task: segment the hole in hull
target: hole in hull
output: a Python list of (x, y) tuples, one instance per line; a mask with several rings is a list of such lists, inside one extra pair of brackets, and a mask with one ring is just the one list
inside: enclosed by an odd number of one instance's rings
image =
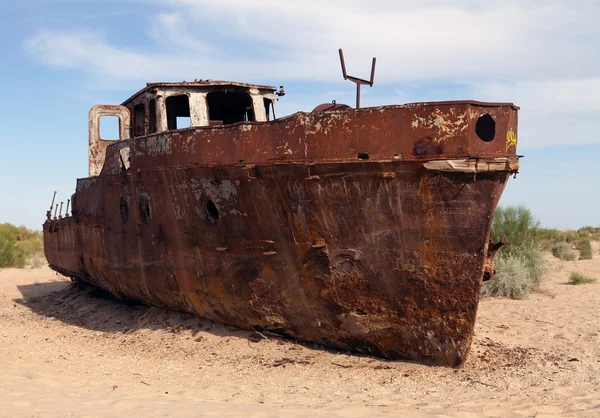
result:
[(216, 205), (212, 200), (208, 200), (206, 204), (206, 212), (208, 216), (211, 220), (216, 221), (219, 219), (219, 213), (218, 209)]
[(128, 212), (129, 210), (128, 205), (129, 207), (127, 200), (123, 197), (121, 197), (120, 202), (120, 210), (122, 221), (123, 223), (127, 222), (128, 218)]
[(144, 223), (149, 224), (152, 217), (152, 210), (149, 199), (147, 197), (143, 196), (142, 196), (139, 201), (139, 212), (140, 218)]

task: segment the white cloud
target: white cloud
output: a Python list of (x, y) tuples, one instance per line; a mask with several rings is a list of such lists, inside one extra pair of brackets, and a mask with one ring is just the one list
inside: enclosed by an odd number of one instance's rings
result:
[[(580, 1), (576, 6), (570, 1), (507, 0), (502, 2), (453, 1), (451, 5), (441, 0), (408, 1), (308, 0), (299, 1), (197, 0), (152, 0), (162, 9), (149, 16), (148, 40), (153, 44), (147, 50), (131, 49), (99, 32), (42, 30), (26, 41), (27, 50), (49, 66), (81, 70), (100, 80), (123, 82), (204, 78), (266, 82), (292, 80), (339, 82), (340, 76), (337, 48), (344, 47), (349, 73), (367, 78), (372, 55), (378, 58), (376, 83), (386, 85), (435, 82), (462, 85), (464, 94), (476, 99), (512, 101), (522, 106), (521, 122), (523, 145), (532, 147), (572, 142), (594, 142), (599, 141), (600, 86), (597, 69), (600, 63), (599, 1)], [(416, 101), (436, 99), (431, 97), (414, 97)]]
[[(417, 7), (413, 1), (373, 1), (369, 3), (334, 0), (275, 1), (219, 0), (171, 0), (164, 3), (166, 10), (151, 17), (150, 37), (157, 42), (157, 50), (142, 53), (109, 43), (105, 37), (83, 31), (42, 31), (28, 41), (28, 46), (50, 64), (58, 64), (56, 56), (67, 62), (91, 61), (89, 65), (99, 64), (98, 71), (114, 77), (129, 79), (133, 73), (122, 69), (127, 64), (147, 75), (163, 74), (162, 78), (184, 75), (198, 77), (197, 69), (210, 69), (214, 72), (251, 77), (269, 75), (294, 79), (329, 80), (339, 78), (336, 48), (345, 47), (352, 69), (368, 73), (369, 58), (375, 54), (379, 59), (378, 80), (390, 82), (405, 80), (464, 77), (506, 77), (561, 76), (568, 72), (582, 77), (595, 75), (600, 56), (595, 41), (600, 41), (600, 30), (594, 20), (600, 16), (596, 2), (576, 9), (568, 2), (490, 2), (473, 6), (474, 2), (462, 1), (450, 6), (440, 1), (425, 1)], [(243, 42), (245, 57), (222, 40)], [(121, 68), (118, 72), (109, 63)], [(154, 65), (146, 66), (147, 60)]]

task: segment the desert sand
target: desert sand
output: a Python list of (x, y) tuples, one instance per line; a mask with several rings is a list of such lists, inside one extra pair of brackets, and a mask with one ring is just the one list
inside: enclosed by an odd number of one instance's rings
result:
[(218, 416), (235, 417), (308, 416), (361, 417), (383, 416), (496, 417), (600, 416), (600, 284), (573, 286), (567, 284), (569, 273), (576, 271), (600, 278), (600, 256), (596, 247), (595, 260), (565, 262), (549, 257), (550, 267), (545, 284), (526, 300), (489, 299), (481, 301), (471, 356), (461, 369), (433, 367), (408, 362), (392, 361), (338, 352), (265, 334), (264, 338), (248, 332), (188, 315), (142, 306), (131, 306), (109, 298), (94, 289), (77, 286), (48, 269), (0, 270), (0, 417), (77, 416)]

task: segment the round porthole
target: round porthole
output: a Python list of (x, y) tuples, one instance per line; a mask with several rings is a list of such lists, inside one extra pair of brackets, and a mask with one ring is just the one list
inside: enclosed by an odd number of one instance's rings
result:
[(476, 133), (481, 140), (485, 142), (491, 142), (495, 137), (495, 126), (496, 124), (493, 118), (489, 114), (485, 113), (478, 117), (475, 128)]

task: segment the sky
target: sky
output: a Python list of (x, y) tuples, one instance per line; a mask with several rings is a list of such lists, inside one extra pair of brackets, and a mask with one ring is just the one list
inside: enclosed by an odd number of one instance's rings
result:
[(349, 74), (364, 78), (369, 76), (371, 57), (377, 56), (376, 80), (373, 88), (363, 88), (362, 106), (465, 99), (512, 102), (519, 105), (519, 153), (523, 155), (520, 174), (509, 182), (500, 203), (504, 205), (526, 204), (546, 228), (574, 229), (587, 225), (600, 226), (600, 42), (600, 0), (505, 0), (501, 2), (422, 0), (343, 0), (22, 0), (18, 2), (0, 1), (0, 83), (4, 97), (0, 104), (0, 220), (40, 230), (55, 189), (58, 201), (68, 199), (75, 189), (76, 178), (87, 177), (87, 113), (94, 104), (119, 104), (149, 81), (175, 81), (199, 79), (220, 79), (285, 86), (286, 94), (278, 104), (278, 117), (334, 100), (354, 104), (354, 85), (342, 80), (337, 49), (343, 47)]

